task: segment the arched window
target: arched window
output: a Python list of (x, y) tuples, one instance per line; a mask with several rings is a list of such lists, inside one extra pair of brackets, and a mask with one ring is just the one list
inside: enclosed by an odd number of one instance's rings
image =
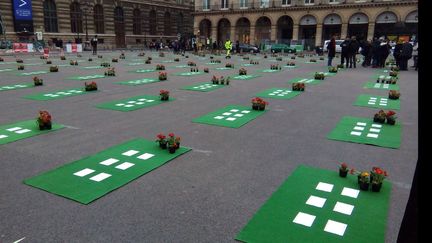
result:
[(156, 27), (157, 19), (157, 15), (155, 10), (151, 10), (149, 14), (149, 27), (150, 27), (149, 31), (151, 35), (156, 35)]
[(168, 12), (166, 12), (164, 18), (164, 34), (167, 36), (171, 35), (171, 14)]
[(83, 32), (82, 19), (82, 12), (80, 8), (80, 4), (77, 2), (73, 2), (70, 6), (70, 10), (71, 32), (74, 33), (81, 33)]
[(141, 11), (138, 9), (134, 9), (133, 12), (133, 34), (136, 35), (140, 35), (142, 34), (141, 27)]
[(54, 1), (52, 0), (45, 0), (43, 4), (44, 18), (44, 26), (45, 32), (58, 32), (57, 14), (56, 10), (56, 6)]
[(104, 19), (103, 6), (100, 4), (96, 4), (94, 7), (94, 20), (95, 32), (98, 33), (104, 33)]
[(123, 8), (118, 6), (114, 10), (114, 17), (115, 33), (117, 34), (126, 32), (124, 30), (124, 13)]

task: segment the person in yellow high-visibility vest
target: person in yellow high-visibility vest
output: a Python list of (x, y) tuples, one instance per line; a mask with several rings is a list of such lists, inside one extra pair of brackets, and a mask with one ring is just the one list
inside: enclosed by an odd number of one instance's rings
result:
[(225, 43), (225, 48), (227, 52), (226, 53), (226, 58), (230, 58), (230, 54), (232, 47), (232, 42), (228, 39)]

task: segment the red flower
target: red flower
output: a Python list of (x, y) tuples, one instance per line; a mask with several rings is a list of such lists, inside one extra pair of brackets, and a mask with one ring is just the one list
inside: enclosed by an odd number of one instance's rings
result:
[(397, 114), (393, 111), (391, 110), (389, 111), (388, 111), (386, 115), (389, 117), (394, 115)]
[(174, 137), (175, 136), (174, 133), (170, 133), (168, 134), (170, 137)]
[(165, 139), (167, 137), (163, 134), (161, 133), (157, 135), (157, 138), (161, 140)]

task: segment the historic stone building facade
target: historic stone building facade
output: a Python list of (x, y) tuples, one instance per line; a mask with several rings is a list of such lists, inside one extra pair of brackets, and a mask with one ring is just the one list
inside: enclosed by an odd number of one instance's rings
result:
[[(60, 39), (64, 42), (83, 42), (97, 34), (100, 41), (108, 47), (123, 47), (133, 45), (142, 45), (144, 41), (176, 39), (179, 33), (182, 35), (193, 34), (193, 19), (192, 14), (194, 7), (193, 0), (86, 0), (31, 0), (33, 28), (35, 32), (41, 31), (45, 41), (55, 41)], [(16, 41), (19, 37), (19, 33), (15, 32), (12, 0), (0, 0), (0, 15), (2, 22), (2, 27), (5, 31), (6, 39)]]
[(333, 34), (341, 38), (354, 35), (359, 39), (371, 39), (375, 36), (390, 36), (407, 35), (411, 37), (417, 34), (418, 12), (418, 0), (196, 0), (194, 16), (194, 33), (203, 38), (210, 38), (214, 41), (223, 42), (227, 39), (253, 44), (268, 43), (289, 43), (293, 41), (302, 43), (307, 47), (322, 46), (324, 41), (330, 38)]

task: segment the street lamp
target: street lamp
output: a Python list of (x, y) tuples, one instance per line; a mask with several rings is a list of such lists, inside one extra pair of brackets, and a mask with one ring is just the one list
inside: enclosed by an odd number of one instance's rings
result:
[(87, 0), (85, 1), (84, 1), (82, 5), (83, 5), (82, 9), (83, 9), (85, 20), (86, 36), (86, 43), (88, 40), (88, 24), (87, 17), (88, 13), (92, 10), (92, 6), (93, 7), (91, 2)]

